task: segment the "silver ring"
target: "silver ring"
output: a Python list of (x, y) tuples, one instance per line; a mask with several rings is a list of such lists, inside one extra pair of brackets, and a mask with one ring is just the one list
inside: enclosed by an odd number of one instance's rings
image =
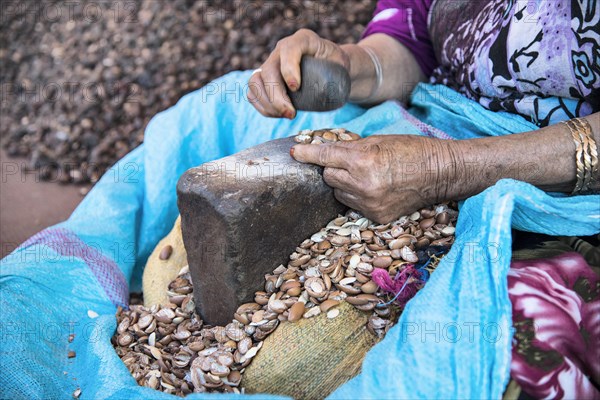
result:
[(262, 68), (257, 68), (259, 69), (255, 69), (252, 73), (251, 76), (253, 76), (257, 73), (258, 73), (262, 72)]

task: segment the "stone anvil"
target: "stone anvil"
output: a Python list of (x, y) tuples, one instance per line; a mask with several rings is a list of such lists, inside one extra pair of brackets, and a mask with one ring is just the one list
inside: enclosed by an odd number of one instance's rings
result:
[(207, 163), (187, 171), (180, 179), (177, 186), (178, 204), (182, 220), (182, 232), (193, 282), (197, 310), (205, 322), (212, 325), (224, 325), (230, 322), (238, 306), (245, 302), (253, 301), (254, 291), (263, 290), (264, 275), (270, 273), (280, 264), (286, 265), (288, 257), (301, 242), (317, 231), (331, 219), (347, 208), (335, 199), (332, 188), (325, 184), (322, 177), (323, 168), (315, 165), (299, 163), (290, 156), (289, 151), (295, 140), (291, 137), (267, 142), (227, 157)]

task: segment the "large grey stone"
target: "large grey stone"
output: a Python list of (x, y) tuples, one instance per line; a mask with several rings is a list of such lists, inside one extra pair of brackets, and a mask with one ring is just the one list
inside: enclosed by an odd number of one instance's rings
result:
[(339, 213), (344, 212), (345, 207), (334, 198), (333, 191), (322, 179), (322, 167), (299, 163), (290, 157), (289, 151), (294, 142), (292, 137), (268, 142), (233, 155), (207, 163), (187, 171), (177, 183), (178, 204), (182, 219), (182, 232), (194, 285), (194, 294), (198, 311), (207, 324), (225, 324), (230, 322), (237, 307), (244, 302), (252, 301), (254, 292), (263, 288), (265, 274), (269, 273), (280, 264), (286, 264), (289, 255), (301, 241), (313, 234)]

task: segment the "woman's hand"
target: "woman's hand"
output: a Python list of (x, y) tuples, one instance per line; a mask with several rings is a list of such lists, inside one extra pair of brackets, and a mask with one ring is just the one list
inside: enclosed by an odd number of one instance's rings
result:
[[(527, 182), (547, 191), (572, 192), (576, 179), (575, 145), (570, 131), (564, 124), (556, 124), (538, 130), (503, 136), (464, 140), (444, 140), (418, 136), (404, 135), (373, 136), (355, 141), (316, 145), (295, 145), (290, 152), (296, 160), (325, 166), (324, 180), (334, 188), (336, 197), (343, 203), (361, 212), (369, 218), (381, 223), (389, 222), (401, 215), (410, 213), (424, 206), (447, 200), (460, 200), (476, 195), (501, 179), (509, 178)], [(594, 113), (584, 118), (590, 125), (594, 141), (600, 144), (600, 113)]]
[(370, 137), (356, 141), (316, 145), (297, 145), (292, 148), (292, 155), (296, 160), (325, 166), (324, 181), (334, 188), (335, 197), (341, 202), (359, 211), (368, 218), (381, 223), (387, 223), (402, 215), (443, 200), (453, 199), (458, 193), (454, 186), (460, 180), (457, 160), (452, 141), (409, 135), (384, 135)]
[(350, 67), (349, 57), (340, 46), (328, 40), (322, 39), (314, 32), (303, 28), (290, 36), (279, 41), (267, 60), (250, 78), (249, 85), (248, 99), (261, 114), (268, 117), (281, 117), (292, 119), (296, 116), (296, 112), (287, 94), (287, 89), (294, 91), (298, 90), (301, 84), (300, 63), (302, 56), (306, 55), (329, 60), (341, 64), (349, 71)]
[[(351, 80), (350, 101), (366, 105), (373, 105), (389, 99), (397, 99), (405, 101), (415, 85), (426, 78), (411, 52), (399, 42), (390, 36), (378, 33), (369, 36), (357, 44), (348, 44), (340, 45), (320, 37), (310, 30), (303, 29), (290, 36), (279, 41), (276, 47), (262, 66), (252, 74), (249, 83), (248, 99), (261, 114), (268, 117), (281, 117), (294, 119), (296, 112), (287, 94), (287, 90), (296, 91), (301, 85), (300, 63), (303, 55), (316, 57), (338, 63), (347, 69)], [(364, 47), (369, 47), (382, 66), (381, 85), (378, 80), (374, 61)]]

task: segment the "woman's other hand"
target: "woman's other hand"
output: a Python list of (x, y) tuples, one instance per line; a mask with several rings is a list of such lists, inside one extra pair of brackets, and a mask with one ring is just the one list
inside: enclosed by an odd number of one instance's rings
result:
[(300, 61), (304, 55), (311, 56), (335, 62), (350, 70), (350, 63), (349, 56), (339, 45), (318, 36), (315, 32), (305, 29), (301, 29), (294, 34), (279, 41), (270, 56), (260, 68), (253, 73), (249, 81), (248, 99), (261, 114), (268, 117), (281, 117), (292, 119), (296, 116), (296, 112), (287, 94), (287, 90), (294, 91), (298, 90), (301, 84)]

